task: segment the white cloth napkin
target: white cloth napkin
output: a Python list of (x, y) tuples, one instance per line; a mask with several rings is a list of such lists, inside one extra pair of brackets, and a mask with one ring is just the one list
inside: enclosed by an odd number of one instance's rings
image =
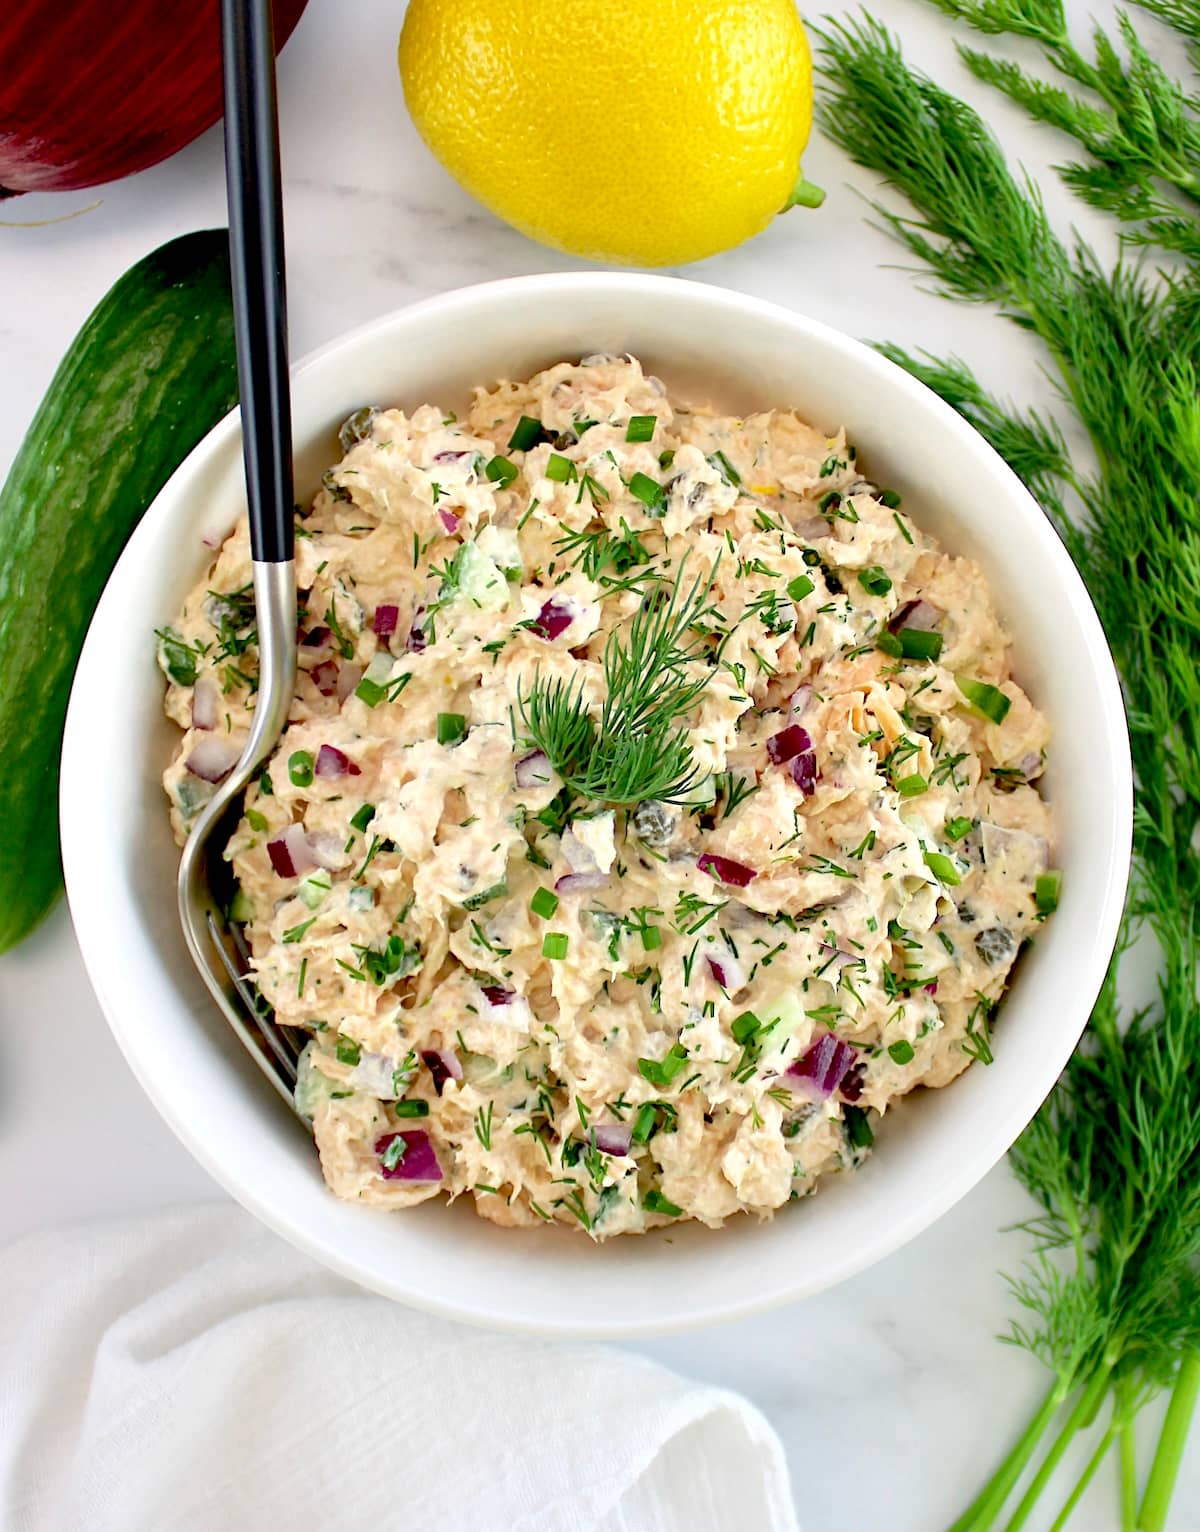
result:
[(427, 1317), (365, 1293), (320, 1268), (232, 1207), (61, 1228), (0, 1250), (0, 1527), (9, 1532), (369, 1532), (712, 1532), (798, 1532), (780, 1442), (757, 1410), (735, 1394), (690, 1382), (627, 1352), (493, 1335)]

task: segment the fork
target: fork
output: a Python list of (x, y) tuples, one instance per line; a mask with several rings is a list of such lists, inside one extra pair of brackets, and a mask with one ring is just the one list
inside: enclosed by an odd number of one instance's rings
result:
[(271, 0), (221, 0), (225, 111), (225, 147), (233, 304), (259, 656), (259, 680), (251, 728), (242, 754), (195, 822), (182, 854), (177, 887), (179, 914), (189, 953), (212, 995), (248, 1052), (292, 1111), (302, 1033), (277, 1025), (251, 983), (250, 956), (240, 931), (226, 918), (226, 903), (216, 892), (225, 870), (220, 853), (237, 818), (242, 793), (274, 747), (287, 722), (296, 676), (297, 601), (294, 556), (292, 443), (287, 349), (283, 227)]

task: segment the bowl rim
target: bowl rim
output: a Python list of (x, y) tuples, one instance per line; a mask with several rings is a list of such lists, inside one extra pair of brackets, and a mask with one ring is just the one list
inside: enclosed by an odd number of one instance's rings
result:
[[(1132, 770), (1122, 694), (1111, 652), (1081, 575), (1046, 515), (1004, 459), (945, 401), (893, 362), (847, 333), (781, 304), (691, 279), (633, 272), (587, 271), (532, 274), (489, 281), (439, 293), (372, 318), (311, 350), (290, 368), (294, 389), (332, 357), (435, 312), (448, 319), (465, 309), (528, 294), (617, 292), (638, 298), (676, 297), (773, 322), (845, 355), (869, 383), (871, 375), (943, 425), (988, 466), (992, 482), (1023, 508), (1022, 534), (1052, 566), (1053, 580), (1081, 632), (1102, 703), (1098, 734), (1115, 785), (1108, 831), (1112, 849), (1090, 954), (1084, 957), (1080, 1032), (1056, 1036), (1039, 1070), (1016, 1101), (962, 1154), (953, 1158), (940, 1184), (831, 1259), (819, 1281), (804, 1282), (803, 1274), (696, 1308), (671, 1320), (618, 1317), (593, 1326), (544, 1314), (537, 1319), (493, 1312), (483, 1298), (468, 1306), (372, 1273), (309, 1231), (291, 1208), (270, 1202), (253, 1181), (229, 1173), (197, 1125), (148, 1074), (137, 1045), (137, 1028), (128, 1027), (106, 984), (106, 936), (86, 897), (94, 859), (94, 818), (87, 812), (87, 731), (82, 698), (89, 674), (99, 663), (98, 618), (114, 579), (110, 578), (88, 631), (73, 684), (63, 741), (60, 810), (63, 864), (71, 916), (88, 976), (114, 1038), (143, 1090), (184, 1146), (234, 1199), (290, 1243), (357, 1284), (441, 1317), (519, 1333), (623, 1339), (688, 1330), (750, 1316), (839, 1284), (897, 1250), (942, 1217), (1002, 1159), (1053, 1086), (1084, 1029), (1118, 933), (1128, 879), (1132, 833)], [(158, 511), (240, 429), (237, 406), (198, 441), (159, 492), (131, 536), (113, 573), (130, 560), (140, 534)]]

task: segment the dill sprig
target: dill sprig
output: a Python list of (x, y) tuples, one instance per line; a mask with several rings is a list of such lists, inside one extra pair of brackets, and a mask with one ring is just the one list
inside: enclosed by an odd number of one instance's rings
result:
[(678, 721), (694, 707), (712, 675), (708, 667), (700, 674), (689, 673), (692, 666), (705, 658), (704, 640), (691, 632), (705, 614), (713, 577), (698, 577), (685, 588), (686, 555), (669, 585), (662, 578), (643, 584), (637, 610), (629, 623), (611, 630), (602, 660), (606, 692), (597, 724), (585, 697), (582, 677), (548, 679), (536, 672), (528, 693), (519, 695), (519, 711), (530, 743), (544, 752), (568, 789), (579, 797), (622, 806), (650, 799), (670, 802), (686, 795), (699, 780), (687, 732)]
[[(1016, 1445), (952, 1532), (986, 1532), (1055, 1424), (1059, 1427), (1006, 1527), (1021, 1528), (1070, 1445), (1110, 1401), (1107, 1425), (1054, 1525), (1061, 1526), (1112, 1445), (1120, 1443), (1123, 1527), (1161, 1532), (1200, 1380), (1200, 1096), (1193, 1079), (1199, 1047), (1200, 865), (1192, 844), (1200, 807), (1200, 224), (1186, 203), (1164, 201), (1162, 183), (1191, 198), (1200, 161), (1200, 120), (1195, 98), (1150, 60), (1128, 20), (1119, 23), (1125, 59), (1103, 33), (1093, 33), (1094, 64), (1071, 47), (1057, 0), (934, 0), (942, 10), (986, 31), (1030, 37), (1086, 98), (1034, 83), (1017, 68), (968, 53), (967, 64), (1042, 119), (1075, 136), (1090, 160), (1063, 173), (1079, 195), (1123, 220), (1127, 240), (1181, 251), (1193, 264), (1171, 283), (1145, 274), (1124, 258), (1110, 271), (1079, 241), (1069, 247), (1053, 233), (1035, 186), (1009, 169), (1002, 151), (975, 111), (908, 67), (894, 38), (871, 19), (830, 25), (821, 39), (828, 69), (822, 110), (827, 131), (859, 162), (909, 198), (911, 213), (877, 206), (877, 214), (943, 294), (989, 303), (1041, 339), (1054, 363), (1063, 401), (1090, 437), (1099, 468), (1084, 476), (1073, 467), (1057, 422), (995, 401), (962, 362), (884, 350), (945, 397), (1005, 455), (1053, 518), (1088, 583), (1124, 680), (1137, 785), (1133, 882), (1122, 937), (1083, 1042), (1050, 1099), (1012, 1151), (1012, 1165), (1039, 1208), (1027, 1225), (1036, 1253), (1012, 1289), (1026, 1316), (1007, 1337), (1037, 1355), (1055, 1376), (1049, 1392)], [(1146, 932), (1161, 952), (1156, 1003), (1128, 1015), (1118, 1002), (1116, 978), (1127, 947)], [(1131, 1425), (1141, 1404), (1163, 1386), (1174, 1386), (1171, 1405), (1139, 1509)], [(1196, 44), (1200, 15), (1192, 0), (1152, 0), (1151, 8)]]

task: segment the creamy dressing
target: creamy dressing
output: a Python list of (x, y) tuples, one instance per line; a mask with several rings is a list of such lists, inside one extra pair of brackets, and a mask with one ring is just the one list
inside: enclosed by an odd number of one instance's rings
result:
[[(632, 359), (592, 358), (479, 393), (463, 422), (432, 408), (358, 412), (343, 429), (344, 456), (296, 527), (302, 611), (298, 685), (288, 728), (228, 847), (256, 983), (280, 1021), (312, 1033), (299, 1091), (330, 1187), (344, 1198), (397, 1208), (449, 1191), (502, 1225), (561, 1221), (601, 1238), (691, 1217), (712, 1225), (743, 1209), (765, 1217), (867, 1152), (876, 1116), (917, 1085), (945, 1085), (989, 1049), (989, 1019), (1021, 946), (1043, 917), (1036, 894), (1052, 863), (1050, 814), (1038, 791), (1048, 728), (1011, 675), (1007, 641), (976, 565), (943, 552), (896, 501), (865, 479), (843, 434), (829, 439), (784, 410), (735, 419), (680, 405)], [(574, 800), (527, 738), (521, 712), (535, 677), (576, 680), (595, 709), (604, 698), (603, 647), (686, 558), (688, 575), (712, 579), (690, 672), (706, 682), (685, 723), (698, 781), (685, 802), (614, 804)], [(185, 733), (164, 778), (179, 839), (250, 727), (256, 664), (246, 524), (240, 524), (160, 642), (169, 714)]]

